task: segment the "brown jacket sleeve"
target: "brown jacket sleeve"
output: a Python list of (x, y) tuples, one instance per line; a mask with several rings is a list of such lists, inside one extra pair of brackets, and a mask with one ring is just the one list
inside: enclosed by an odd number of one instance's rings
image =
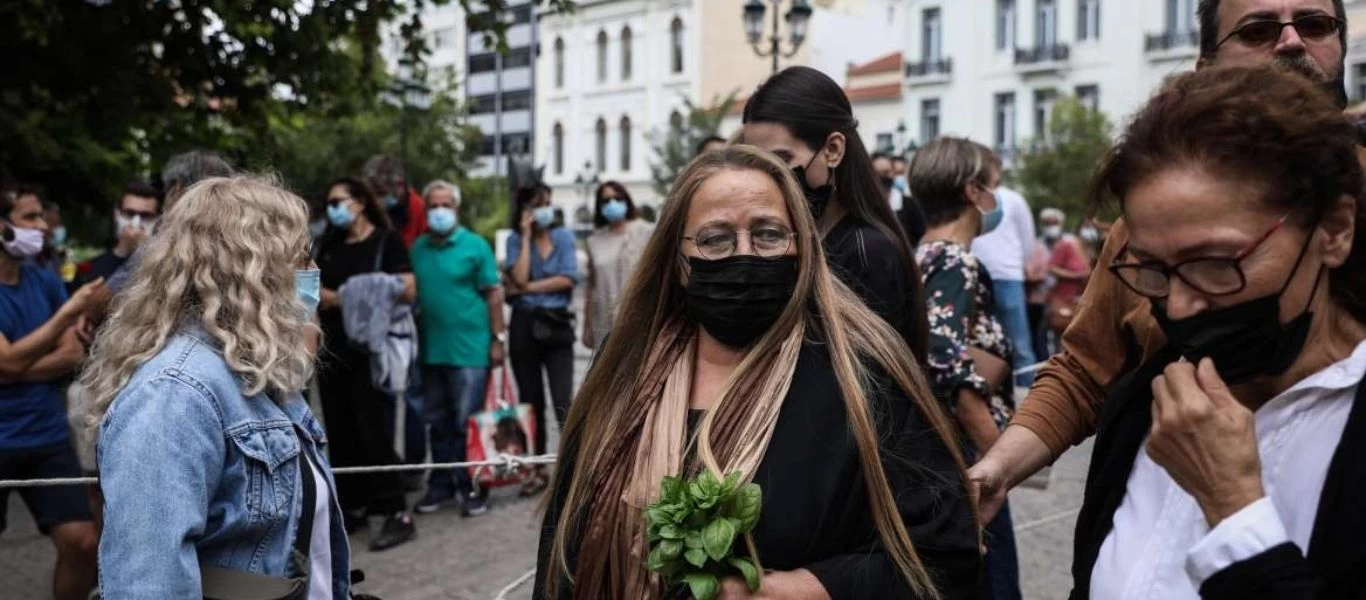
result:
[(1072, 322), (1062, 338), (1062, 352), (1054, 357), (1039, 371), (1034, 385), (1012, 422), (1027, 428), (1040, 437), (1049, 448), (1055, 458), (1095, 433), (1105, 390), (1123, 371), (1131, 348), (1141, 348), (1143, 355), (1136, 364), (1140, 364), (1164, 345), (1165, 341), (1149, 311), (1149, 302), (1129, 289), (1108, 270), (1127, 241), (1127, 233), (1121, 219), (1112, 228)]

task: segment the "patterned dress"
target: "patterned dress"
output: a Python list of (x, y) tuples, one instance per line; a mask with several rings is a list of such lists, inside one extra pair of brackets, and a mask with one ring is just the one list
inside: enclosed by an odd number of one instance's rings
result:
[(1012, 355), (1009, 342), (1003, 327), (994, 314), (994, 301), (990, 277), (967, 247), (952, 242), (938, 240), (924, 243), (917, 248), (917, 260), (923, 275), (927, 307), (929, 332), (929, 378), (934, 393), (952, 410), (956, 409), (957, 391), (966, 386), (990, 399), (990, 409), (999, 429), (1004, 428), (1014, 413), (1012, 378), (1008, 377), (1000, 389), (988, 389), (989, 384), (976, 370), (968, 349), (974, 347), (1009, 362)]

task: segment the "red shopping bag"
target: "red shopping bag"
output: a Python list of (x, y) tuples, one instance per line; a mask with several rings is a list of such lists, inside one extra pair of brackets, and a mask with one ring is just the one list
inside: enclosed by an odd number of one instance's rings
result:
[[(500, 455), (525, 456), (534, 456), (535, 424), (530, 406), (517, 404), (513, 385), (507, 367), (496, 367), (491, 371), (486, 388), (484, 410), (470, 417), (467, 423), (466, 456), (469, 462), (497, 459)], [(526, 473), (525, 469), (510, 472), (502, 466), (469, 467), (471, 476), (481, 487), (496, 487), (520, 484)]]

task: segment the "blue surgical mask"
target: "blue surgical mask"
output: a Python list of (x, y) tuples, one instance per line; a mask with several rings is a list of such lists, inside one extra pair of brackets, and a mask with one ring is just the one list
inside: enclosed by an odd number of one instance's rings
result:
[(981, 236), (992, 232), (1001, 224), (1004, 214), (1002, 201), (999, 192), (995, 190), (989, 190), (982, 186), (983, 190), (992, 194), (994, 198), (995, 208), (989, 211), (983, 211), (978, 235)]
[(329, 222), (335, 227), (341, 229), (349, 229), (355, 220), (355, 216), (343, 202), (335, 205), (329, 205), (327, 209), (327, 217)]
[(306, 308), (306, 314), (311, 316), (317, 312), (321, 297), (320, 269), (297, 269), (295, 273), (295, 284), (297, 300)]
[(536, 208), (533, 213), (533, 217), (537, 225), (543, 229), (549, 229), (553, 224), (555, 219), (555, 215), (553, 207), (545, 207)]
[(384, 200), (386, 207), (391, 209), (397, 207), (399, 204), (399, 198), (393, 194), (389, 194), (384, 197)]
[(616, 223), (620, 222), (626, 218), (628, 211), (628, 206), (624, 201), (617, 199), (611, 199), (602, 206), (601, 213), (604, 219), (610, 223)]
[(63, 226), (60, 226), (53, 229), (52, 236), (52, 242), (53, 246), (58, 247), (64, 246), (68, 235), (67, 229)]
[(458, 218), (456, 213), (453, 209), (446, 207), (431, 208), (427, 213), (427, 220), (429, 228), (434, 232), (443, 236), (451, 233), (456, 227), (458, 223)]

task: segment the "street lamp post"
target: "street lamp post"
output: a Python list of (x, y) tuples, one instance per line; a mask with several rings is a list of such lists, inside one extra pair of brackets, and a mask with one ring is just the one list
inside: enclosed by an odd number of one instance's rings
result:
[[(590, 204), (590, 198), (599, 181), (599, 174), (593, 167), (592, 162), (585, 162), (583, 169), (575, 178), (575, 184), (579, 189), (581, 204), (575, 215), (575, 221), (581, 220), (581, 216), (585, 213), (589, 215), (588, 220), (591, 224), (593, 209)], [(576, 223), (576, 228), (582, 228), (582, 223)]]
[(766, 8), (762, 0), (750, 0), (744, 5), (743, 18), (747, 38), (757, 56), (772, 58), (772, 73), (779, 71), (779, 59), (794, 56), (806, 38), (809, 21), (813, 11), (807, 0), (792, 0), (792, 5), (784, 17), (788, 25), (790, 51), (784, 53), (781, 49), (780, 22), (780, 6), (784, 0), (769, 0), (773, 5), (772, 25), (769, 39), (770, 47), (768, 51), (760, 50), (760, 43), (763, 38), (763, 24)]
[(894, 151), (900, 156), (904, 157), (907, 153), (905, 139), (907, 128), (904, 120), (900, 120), (896, 129), (896, 139)]

